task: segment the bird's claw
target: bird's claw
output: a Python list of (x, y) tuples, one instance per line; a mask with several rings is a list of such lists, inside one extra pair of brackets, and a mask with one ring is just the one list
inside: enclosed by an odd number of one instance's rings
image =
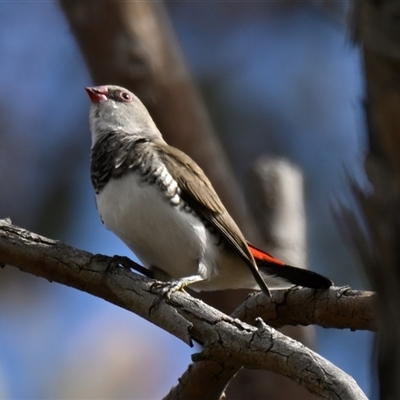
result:
[(176, 281), (165, 281), (167, 282), (155, 281), (150, 287), (151, 293), (158, 292), (158, 294), (150, 308), (150, 314), (159, 307), (159, 306), (164, 298), (168, 304), (169, 300), (170, 301), (172, 294), (178, 291), (183, 289), (184, 286), (182, 282)]
[(165, 300), (169, 301), (173, 293), (182, 290), (184, 286), (183, 282), (179, 281), (169, 281), (163, 282), (157, 281), (152, 284), (150, 288), (151, 292), (157, 291), (161, 297), (167, 299)]

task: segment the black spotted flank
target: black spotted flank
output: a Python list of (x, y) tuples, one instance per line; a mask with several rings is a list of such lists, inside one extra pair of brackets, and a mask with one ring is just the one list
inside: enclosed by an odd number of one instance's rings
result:
[(141, 165), (151, 164), (144, 162), (147, 152), (142, 149), (150, 141), (145, 138), (139, 138), (136, 140), (123, 140), (122, 136), (114, 132), (110, 132), (97, 141), (93, 147), (91, 153), (91, 180), (96, 193), (99, 193), (105, 186), (111, 178), (119, 178), (124, 175), (127, 171), (132, 171), (138, 169)]

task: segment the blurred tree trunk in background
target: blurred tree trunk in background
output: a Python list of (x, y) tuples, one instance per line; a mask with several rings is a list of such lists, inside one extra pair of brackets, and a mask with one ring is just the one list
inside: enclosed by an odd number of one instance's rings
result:
[(217, 189), (220, 196), (229, 211), (244, 229), (250, 229), (244, 217), (239, 189), (230, 171), (228, 162), (215, 136), (209, 118), (194, 86), (162, 3), (152, 2), (117, 2), (109, 0), (98, 3), (71, 1), (61, 1), (61, 5), (66, 15), (81, 49), (94, 83), (98, 85), (111, 83), (125, 87), (134, 92), (142, 101), (148, 109), (167, 142), (189, 154), (204, 170)]
[(400, 278), (400, 84), (400, 1), (371, 0), (360, 2), (354, 2), (357, 39), (363, 44), (367, 95), (366, 106), (369, 136), (369, 152), (366, 162), (366, 170), (374, 189), (367, 196), (359, 195), (365, 215), (369, 236), (366, 240), (362, 229), (353, 224), (353, 233), (373, 289), (378, 292), (379, 340), (379, 361), (380, 399), (400, 399), (400, 393)]
[[(191, 156), (203, 169), (213, 183), (224, 204), (249, 239), (256, 240), (255, 229), (243, 213), (241, 197), (225, 156), (214, 133), (207, 115), (191, 79), (162, 3), (148, 2), (82, 2), (61, 0), (60, 2), (75, 35), (95, 84), (117, 84), (128, 88), (138, 95), (149, 110), (157, 125), (168, 143), (179, 148)], [(252, 388), (251, 399), (266, 398), (275, 399), (292, 398), (301, 394), (303, 400), (315, 397), (285, 378), (271, 375), (271, 379), (266, 379), (264, 374), (256, 374), (252, 371), (242, 371), (243, 377), (233, 388), (231, 394), (232, 398), (245, 398), (249, 396), (249, 388)], [(227, 291), (200, 295), (207, 302), (224, 311), (232, 311), (246, 292)], [(292, 336), (311, 345), (311, 340), (306, 339), (309, 331), (301, 327), (289, 329)], [(302, 199), (301, 191), (297, 196)], [(247, 385), (239, 385), (245, 381)]]
[[(259, 242), (273, 254), (284, 261), (299, 266), (304, 266), (308, 264), (307, 256), (306, 229), (304, 202), (304, 185), (302, 172), (285, 159), (268, 156), (254, 161), (246, 178), (245, 190), (246, 202), (260, 233)], [(280, 375), (263, 371), (241, 370), (228, 387), (226, 397), (234, 399), (244, 398), (234, 395), (237, 393), (246, 394), (246, 398), (254, 400), (271, 399), (297, 399), (305, 400), (318, 398), (316, 396)], [(279, 330), (284, 334), (293, 338), (312, 348), (314, 344), (315, 330), (313, 326), (287, 326)]]

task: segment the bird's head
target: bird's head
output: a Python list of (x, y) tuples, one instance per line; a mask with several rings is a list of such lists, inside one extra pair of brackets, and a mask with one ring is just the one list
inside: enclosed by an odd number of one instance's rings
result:
[(145, 137), (152, 141), (163, 141), (162, 137), (149, 113), (141, 101), (132, 93), (128, 90), (119, 86), (109, 85), (89, 87), (85, 88), (91, 100), (90, 119), (90, 124), (92, 136), (92, 145), (104, 135), (112, 132), (118, 135), (129, 137)]

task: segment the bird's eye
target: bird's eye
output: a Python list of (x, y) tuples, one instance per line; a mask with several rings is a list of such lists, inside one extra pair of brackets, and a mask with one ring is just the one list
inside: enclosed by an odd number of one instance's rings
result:
[(124, 91), (119, 94), (119, 95), (121, 99), (125, 102), (129, 102), (132, 101), (132, 97), (130, 93)]

